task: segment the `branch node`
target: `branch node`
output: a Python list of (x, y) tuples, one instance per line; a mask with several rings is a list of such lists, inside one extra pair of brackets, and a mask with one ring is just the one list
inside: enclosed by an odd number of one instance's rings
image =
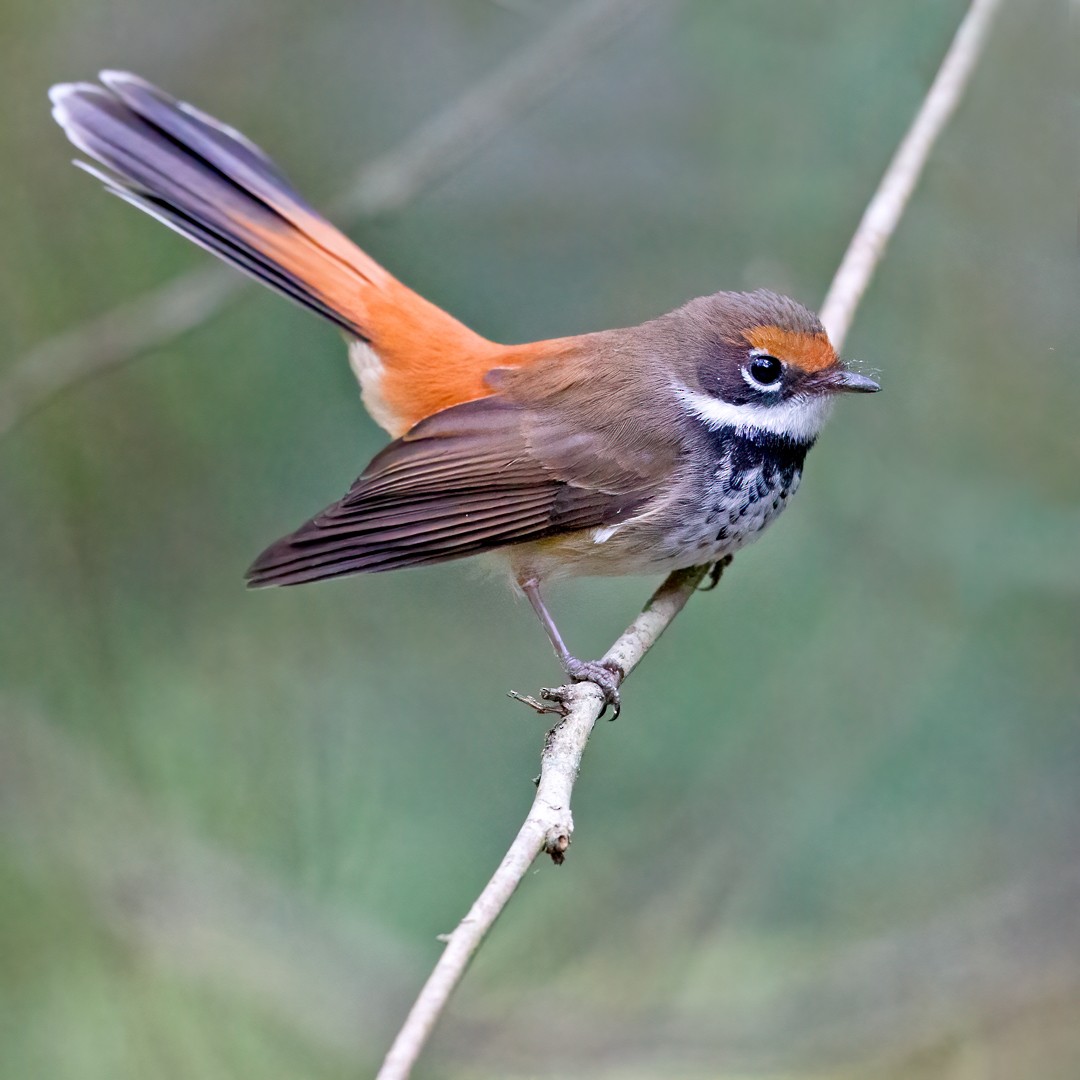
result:
[[(533, 808), (497, 870), (469, 912), (475, 924), (458, 928), (420, 994), (388, 1054), (377, 1080), (405, 1080), (476, 950), (538, 855), (544, 851), (557, 866), (563, 862), (574, 830), (569, 804), (585, 746), (606, 704), (604, 692), (597, 684), (583, 682), (541, 691), (541, 700), (561, 705), (562, 719), (546, 736)], [(1001, 0), (973, 0), (911, 129), (891, 163), (854, 236), (823, 307), (822, 320), (839, 350), (859, 303), (920, 176), (930, 152), (959, 101), (980, 56)], [(601, 661), (626, 676), (641, 660), (709, 574), (708, 591), (718, 583), (730, 557), (709, 568), (697, 567), (672, 573)], [(512, 697), (535, 708), (542, 703), (513, 693)]]
[(512, 690), (507, 692), (508, 697), (525, 705), (538, 714), (543, 715), (548, 714), (565, 715), (565, 707), (561, 705), (546, 704), (530, 695), (524, 695)]
[(565, 860), (565, 854), (570, 845), (572, 837), (567, 830), (556, 827), (548, 831), (543, 849), (555, 865), (562, 865)]

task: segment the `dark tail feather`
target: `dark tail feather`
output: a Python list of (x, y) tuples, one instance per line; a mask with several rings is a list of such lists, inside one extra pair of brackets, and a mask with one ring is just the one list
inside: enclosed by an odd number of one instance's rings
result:
[(354, 336), (366, 338), (363, 293), (390, 280), (385, 271), (304, 202), (268, 157), (244, 136), (131, 74), (103, 71), (102, 86), (88, 83), (62, 84), (52, 88), (53, 114), (73, 144), (116, 175), (83, 165), (113, 192), (277, 291), (320, 314)]

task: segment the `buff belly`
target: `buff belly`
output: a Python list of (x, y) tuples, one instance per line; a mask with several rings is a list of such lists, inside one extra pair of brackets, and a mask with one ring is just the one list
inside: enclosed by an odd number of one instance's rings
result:
[(752, 542), (781, 513), (799, 486), (801, 469), (772, 468), (765, 465), (735, 474), (722, 465), (708, 482), (697, 488), (697, 498), (680, 498), (637, 515), (619, 524), (521, 544), (506, 549), (513, 571), (518, 580), (533, 577), (544, 582), (568, 577), (666, 573), (687, 567), (711, 564)]

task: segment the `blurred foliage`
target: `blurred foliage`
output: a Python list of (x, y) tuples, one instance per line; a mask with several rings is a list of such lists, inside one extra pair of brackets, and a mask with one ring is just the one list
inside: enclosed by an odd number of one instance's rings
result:
[[(623, 718), (597, 730), (576, 797), (577, 839), (566, 867), (532, 874), (477, 962), (421, 1070), (426, 1077), (1068, 1077), (1080, 1070), (1077, 841), (1080, 830), (1080, 561), (1076, 40), (1060, 2), (1008, 4), (969, 97), (939, 149), (858, 320), (847, 351), (883, 373), (884, 395), (842, 404), (782, 525), (738, 559), (718, 592), (696, 599), (626, 689)], [(339, 495), (384, 439), (360, 407), (337, 335), (275, 297), (255, 292), (207, 325), (59, 400), (0, 445), (0, 708), (0, 1074), (14, 1078), (347, 1077), (372, 1071), (447, 931), (494, 867), (528, 805), (543, 725), (503, 696), (553, 681), (558, 669), (528, 609), (468, 564), (258, 595), (244, 592), (241, 572), (264, 545)], [(635, 322), (717, 288), (768, 286), (817, 302), (962, 13), (961, 0), (693, 0), (652, 12), (452, 178), (399, 215), (350, 232), (405, 280), (492, 338), (521, 340)], [(31, 345), (206, 260), (203, 254), (93, 188), (47, 115), (48, 84), (129, 67), (237, 125), (261, 142), (316, 202), (559, 15), (563, 2), (265, 0), (0, 0), (1, 374)], [(580, 655), (602, 651), (646, 596), (647, 581), (579, 582), (554, 595), (561, 623)]]

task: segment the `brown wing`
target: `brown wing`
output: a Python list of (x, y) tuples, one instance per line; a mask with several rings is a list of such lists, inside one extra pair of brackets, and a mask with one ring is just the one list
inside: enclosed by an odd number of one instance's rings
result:
[(494, 396), (444, 410), (419, 424), (376, 456), (345, 497), (266, 550), (247, 573), (250, 586), (288, 585), (363, 572), (377, 572), (459, 558), (511, 544), (618, 522), (643, 504), (654, 487), (655, 469), (670, 466), (666, 454), (632, 454), (602, 434), (572, 430), (553, 417)]

